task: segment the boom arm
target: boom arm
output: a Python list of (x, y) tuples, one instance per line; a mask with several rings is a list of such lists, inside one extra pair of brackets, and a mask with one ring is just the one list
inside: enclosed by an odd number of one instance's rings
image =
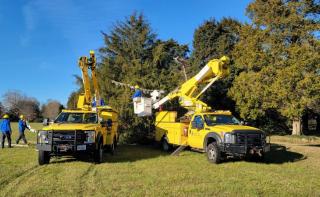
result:
[(95, 95), (96, 105), (99, 106), (100, 102), (100, 96), (98, 84), (96, 74), (96, 60), (95, 56), (94, 51), (90, 51), (90, 56), (88, 64), (90, 69), (91, 69), (91, 72), (93, 84)]
[[(219, 59), (214, 59), (208, 62), (206, 66), (202, 68), (200, 72), (196, 75), (184, 83), (178, 88), (159, 101), (153, 104), (153, 108), (157, 109), (158, 108), (165, 103), (175, 98), (179, 97), (179, 102), (181, 106), (194, 111), (205, 111), (210, 109), (207, 104), (199, 100), (199, 98), (215, 81), (228, 75), (230, 71), (228, 66), (229, 58), (224, 56)], [(202, 85), (205, 84), (207, 85), (197, 94), (195, 94), (197, 89), (199, 85)]]
[(94, 51), (90, 51), (90, 57), (88, 58), (84, 56), (80, 58), (78, 63), (82, 73), (82, 76), (84, 88), (84, 95), (80, 95), (78, 101), (77, 107), (82, 109), (86, 109), (91, 110), (92, 95), (91, 94), (90, 80), (88, 72), (88, 69), (91, 69), (91, 75), (95, 94), (95, 98), (97, 106), (99, 105), (100, 97), (99, 89), (95, 70), (96, 68), (96, 60), (95, 56)]

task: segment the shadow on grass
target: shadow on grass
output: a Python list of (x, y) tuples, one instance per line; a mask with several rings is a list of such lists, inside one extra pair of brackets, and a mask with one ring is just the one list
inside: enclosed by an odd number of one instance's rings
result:
[[(162, 151), (158, 148), (154, 146), (140, 145), (120, 145), (116, 150), (115, 154), (111, 155), (110, 153), (104, 153), (104, 158), (102, 163), (112, 163), (129, 162), (133, 162), (146, 159), (159, 157), (160, 156), (170, 156), (170, 154)], [(249, 162), (254, 162), (270, 164), (281, 164), (291, 162), (295, 162), (307, 159), (307, 157), (302, 154), (295, 152), (290, 151), (284, 146), (277, 144), (272, 144), (270, 152), (266, 153), (264, 161), (260, 161), (256, 159), (251, 159), (246, 160)], [(80, 161), (91, 163), (94, 163), (92, 155), (77, 155), (79, 156), (71, 157), (73, 156), (52, 158), (51, 163), (62, 163)], [(229, 158), (222, 162), (230, 162), (241, 161), (241, 159), (234, 158)], [(320, 145), (313, 145), (319, 147)]]
[(122, 145), (121, 147), (120, 145), (114, 155), (112, 155), (108, 154), (105, 158), (105, 162), (109, 163), (128, 162), (133, 162), (146, 159), (153, 158), (161, 156), (169, 156), (169, 154), (162, 151), (157, 147), (149, 145)]
[[(157, 148), (157, 147), (149, 145), (120, 145), (122, 146), (118, 146), (113, 156), (109, 153), (104, 153), (103, 163), (110, 163), (129, 162), (133, 162), (146, 159), (153, 158), (161, 156), (169, 156), (169, 154), (162, 151)], [(84, 162), (93, 163), (93, 158), (91, 154), (80, 154), (82, 155), (68, 156), (63, 156), (53, 157), (50, 162), (51, 163), (63, 163), (80, 161)]]
[[(271, 144), (271, 148), (270, 152), (266, 153), (264, 159), (262, 159), (258, 157), (249, 156), (244, 159), (244, 160), (248, 162), (256, 163), (269, 164), (281, 164), (291, 162), (295, 162), (307, 159), (307, 157), (302, 154), (295, 152), (290, 151), (284, 146), (277, 144)], [(229, 158), (223, 161), (224, 163), (242, 161), (243, 159), (239, 158), (235, 157), (237, 158)]]
[(320, 147), (320, 144), (304, 144), (306, 145), (302, 145), (305, 146), (316, 147)]
[(272, 164), (281, 164), (289, 162), (295, 162), (307, 159), (307, 157), (302, 154), (295, 152), (290, 151), (284, 146), (277, 144), (271, 144), (271, 148), (270, 152), (266, 153), (265, 158), (265, 163)]

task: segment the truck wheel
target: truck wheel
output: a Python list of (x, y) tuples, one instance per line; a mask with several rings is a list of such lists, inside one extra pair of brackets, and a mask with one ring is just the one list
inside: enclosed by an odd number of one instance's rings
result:
[(115, 138), (113, 142), (110, 146), (110, 151), (111, 155), (114, 155), (115, 151), (116, 143), (116, 141)]
[(219, 150), (218, 146), (216, 142), (212, 142), (214, 143), (210, 143), (207, 147), (207, 158), (210, 163), (214, 163), (216, 164), (220, 163), (221, 159), (221, 152)]
[(265, 154), (266, 153), (262, 152), (261, 155), (255, 155), (254, 159), (255, 160), (253, 161), (262, 162), (260, 163), (265, 162)]
[(168, 152), (170, 149), (170, 145), (167, 140), (166, 138), (163, 138), (161, 142), (161, 147), (163, 151)]
[(98, 164), (102, 162), (103, 160), (103, 145), (101, 142), (98, 144), (98, 148), (99, 149), (95, 150), (94, 155), (94, 162)]
[(38, 161), (39, 165), (49, 164), (50, 160), (50, 152), (46, 151), (39, 150), (38, 157)]

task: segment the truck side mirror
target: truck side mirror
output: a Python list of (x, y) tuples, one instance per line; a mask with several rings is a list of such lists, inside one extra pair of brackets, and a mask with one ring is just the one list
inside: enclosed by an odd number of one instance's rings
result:
[(107, 127), (112, 127), (112, 120), (110, 119), (109, 118), (106, 122)]

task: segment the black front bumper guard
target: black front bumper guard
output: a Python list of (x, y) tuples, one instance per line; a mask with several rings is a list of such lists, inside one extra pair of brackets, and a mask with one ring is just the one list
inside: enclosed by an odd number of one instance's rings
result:
[[(72, 144), (69, 143), (65, 144), (55, 144), (53, 140), (53, 131), (48, 131), (48, 143), (40, 143), (39, 140), (39, 132), (38, 130), (37, 137), (37, 141), (36, 148), (40, 151), (45, 151), (50, 152), (54, 154), (60, 155), (61, 154), (70, 154), (81, 152), (94, 152), (96, 148), (96, 144), (94, 143), (78, 143), (77, 140), (77, 131), (74, 131), (74, 136), (75, 136)], [(82, 147), (84, 146), (85, 146), (85, 150), (82, 148), (79, 150), (78, 151), (78, 147)]]

